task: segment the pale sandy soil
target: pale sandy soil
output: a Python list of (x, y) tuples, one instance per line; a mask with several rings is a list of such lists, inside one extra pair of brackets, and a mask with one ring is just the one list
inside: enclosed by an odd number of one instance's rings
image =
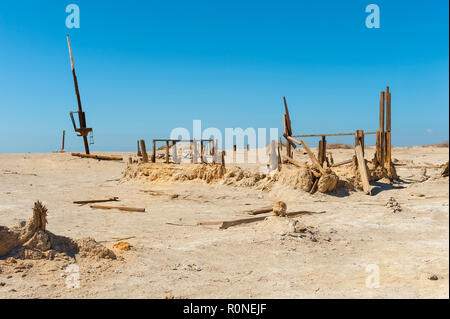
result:
[[(68, 260), (43, 260), (19, 262), (20, 267), (0, 260), (0, 298), (163, 298), (167, 296), (192, 298), (449, 298), (449, 180), (439, 176), (440, 169), (428, 169), (426, 173), (430, 178), (423, 182), (421, 169), (397, 168), (402, 183), (392, 185), (375, 183), (374, 196), (368, 196), (360, 192), (341, 192), (329, 195), (317, 193), (313, 195), (300, 191), (266, 193), (253, 189), (195, 182), (172, 184), (144, 184), (138, 181), (120, 181), (127, 162), (101, 161), (73, 157), (67, 153), (45, 154), (0, 154), (0, 225), (11, 227), (31, 217), (34, 200), (42, 200), (49, 209), (47, 229), (56, 234), (75, 238), (92, 237), (111, 248), (117, 237), (135, 237), (127, 240), (134, 249), (119, 254), (123, 259), (112, 261), (97, 261), (79, 260), (81, 288), (67, 288), (63, 273)], [(198, 221), (226, 220), (247, 217), (245, 210), (270, 205), (277, 200), (285, 200), (289, 211), (306, 210), (325, 213), (298, 216), (294, 218), (317, 229), (317, 241), (281, 235), (272, 219), (222, 230), (215, 226), (195, 226)], [(414, 165), (440, 165), (449, 160), (449, 148), (394, 148), (393, 153), (399, 164)], [(118, 196), (121, 202), (104, 204), (146, 207), (146, 213), (99, 210), (73, 204), (72, 201), (106, 197)], [(371, 264), (379, 266), (380, 288), (368, 288), (366, 267)], [(332, 150), (335, 162), (352, 158), (351, 150)], [(402, 212), (394, 213), (384, 205), (393, 196), (403, 208)], [(167, 195), (151, 195), (140, 190), (160, 191)], [(372, 159), (373, 148), (369, 148), (365, 158)], [(306, 161), (306, 156), (298, 153), (297, 160)], [(436, 275), (439, 280), (429, 280), (430, 275)], [(178, 198), (169, 198), (173, 194), (178, 194)], [(130, 154), (122, 154), (126, 160)]]

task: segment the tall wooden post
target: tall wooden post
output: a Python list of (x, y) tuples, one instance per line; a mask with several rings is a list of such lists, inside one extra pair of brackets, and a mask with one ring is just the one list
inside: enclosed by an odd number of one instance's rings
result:
[(385, 131), (384, 126), (385, 122), (385, 92), (382, 91), (380, 94), (379, 115), (379, 138), (377, 138), (378, 143), (377, 148), (377, 159), (378, 163), (382, 166), (384, 166), (384, 161), (385, 157), (384, 154), (385, 146), (384, 148), (385, 142), (384, 144), (385, 138)]
[(62, 145), (61, 152), (65, 152), (65, 130), (63, 130)]
[(364, 131), (362, 130), (356, 130), (355, 133), (355, 146), (360, 145), (362, 150), (363, 155), (364, 157)]
[(166, 151), (165, 162), (168, 163), (169, 163), (169, 141), (166, 141)]
[(391, 148), (392, 150), (391, 143), (391, 94), (389, 90), (389, 86), (387, 86), (386, 89), (386, 125), (385, 152), (385, 161), (386, 165), (390, 170), (392, 160), (391, 159)]
[(200, 153), (201, 162), (203, 165), (204, 161), (203, 157), (204, 149), (203, 140), (201, 140), (200, 143), (201, 148)]
[(140, 147), (139, 140), (137, 140), (137, 156), (142, 156), (141, 150)]
[(151, 159), (154, 164), (156, 161), (156, 142), (157, 141), (153, 140), (152, 151), (152, 157)]
[(145, 142), (144, 140), (140, 140), (142, 155), (142, 159), (144, 163), (147, 162), (148, 162), (148, 156), (146, 150)]

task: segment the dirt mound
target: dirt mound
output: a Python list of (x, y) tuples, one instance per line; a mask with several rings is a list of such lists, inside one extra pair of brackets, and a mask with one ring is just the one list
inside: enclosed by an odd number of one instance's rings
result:
[(225, 174), (225, 168), (219, 164), (184, 164), (148, 163), (144, 163), (138, 164), (132, 163), (127, 165), (122, 180), (140, 179), (146, 182), (153, 182), (164, 183), (179, 182), (195, 180), (202, 180), (207, 183), (211, 183), (222, 179)]
[(244, 187), (248, 187), (261, 188), (269, 179), (270, 181), (270, 176), (261, 173), (249, 171), (250, 170), (245, 170), (238, 166), (234, 166), (226, 171), (222, 184), (226, 185)]
[(100, 258), (115, 259), (116, 257), (113, 252), (95, 241), (94, 239), (88, 238), (75, 241), (67, 237), (55, 235), (45, 229), (47, 222), (47, 209), (39, 200), (34, 205), (32, 218), (22, 227), (18, 227), (8, 228), (4, 226), (0, 226), (0, 257), (11, 256), (22, 259), (52, 259), (58, 255), (73, 257), (77, 254), (81, 257)]

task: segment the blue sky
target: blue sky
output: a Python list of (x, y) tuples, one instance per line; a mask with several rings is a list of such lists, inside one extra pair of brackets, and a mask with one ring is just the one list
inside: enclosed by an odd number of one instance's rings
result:
[[(449, 120), (449, 10), (447, 1), (145, 1), (62, 0), (53, 1), (1, 0), (0, 8), (0, 152), (50, 152), (60, 148), (62, 130), (66, 130), (67, 150), (82, 151), (82, 140), (73, 131), (68, 113), (77, 108), (65, 35), (70, 34), (82, 101), (89, 127), (94, 127), (95, 151), (134, 151), (137, 140), (168, 137), (174, 127), (192, 128), (192, 120), (201, 119), (203, 128), (216, 127), (223, 130), (227, 127), (278, 127), (282, 131), (283, 96), (287, 97), (294, 133), (301, 134), (352, 132), (358, 129), (377, 130), (379, 94), (389, 84), (392, 94), (392, 141), (397, 146), (429, 144), (448, 140)], [(380, 8), (380, 29), (367, 29), (365, 6), (375, 2)], [(73, 3), (80, 7), (80, 29), (66, 29), (66, 6)], [(353, 143), (352, 138), (329, 138), (328, 143)], [(311, 146), (316, 146), (316, 140), (310, 139)]]

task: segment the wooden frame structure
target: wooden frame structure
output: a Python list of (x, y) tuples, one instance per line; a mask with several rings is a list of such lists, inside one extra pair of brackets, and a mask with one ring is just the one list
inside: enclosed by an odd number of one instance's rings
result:
[[(200, 155), (201, 163), (205, 163), (203, 158), (204, 148), (204, 143), (207, 142), (212, 146), (212, 150), (211, 155), (215, 156), (214, 155), (216, 151), (214, 148), (214, 139), (206, 139), (196, 140), (192, 139), (188, 140), (176, 139), (152, 139), (152, 151), (151, 162), (154, 163), (156, 162), (156, 142), (165, 142), (166, 146), (165, 163), (169, 163), (169, 148), (177, 143), (182, 142), (189, 142), (191, 150), (193, 149), (193, 143), (200, 142)], [(144, 140), (140, 140), (140, 150), (139, 147), (139, 140), (138, 143), (138, 157), (140, 152), (142, 153), (143, 161), (148, 163), (148, 159)], [(192, 163), (194, 159), (194, 155), (191, 159)]]
[(355, 146), (360, 145), (362, 152), (364, 156), (364, 139), (365, 135), (374, 134), (376, 135), (376, 158), (377, 164), (388, 169), (389, 170), (392, 162), (391, 157), (391, 94), (389, 91), (389, 87), (387, 85), (385, 93), (383, 90), (380, 94), (379, 117), (379, 130), (377, 131), (366, 132), (362, 130), (357, 130), (353, 133), (318, 134), (310, 134), (296, 135), (292, 134), (292, 128), (290, 116), (285, 96), (283, 97), (285, 112), (283, 115), (283, 136), (286, 140), (286, 155), (289, 159), (293, 157), (292, 149), (297, 147), (293, 139), (299, 137), (303, 138), (308, 137), (321, 137), (318, 149), (318, 162), (323, 168), (323, 165), (326, 160), (326, 137), (333, 136), (355, 136)]

